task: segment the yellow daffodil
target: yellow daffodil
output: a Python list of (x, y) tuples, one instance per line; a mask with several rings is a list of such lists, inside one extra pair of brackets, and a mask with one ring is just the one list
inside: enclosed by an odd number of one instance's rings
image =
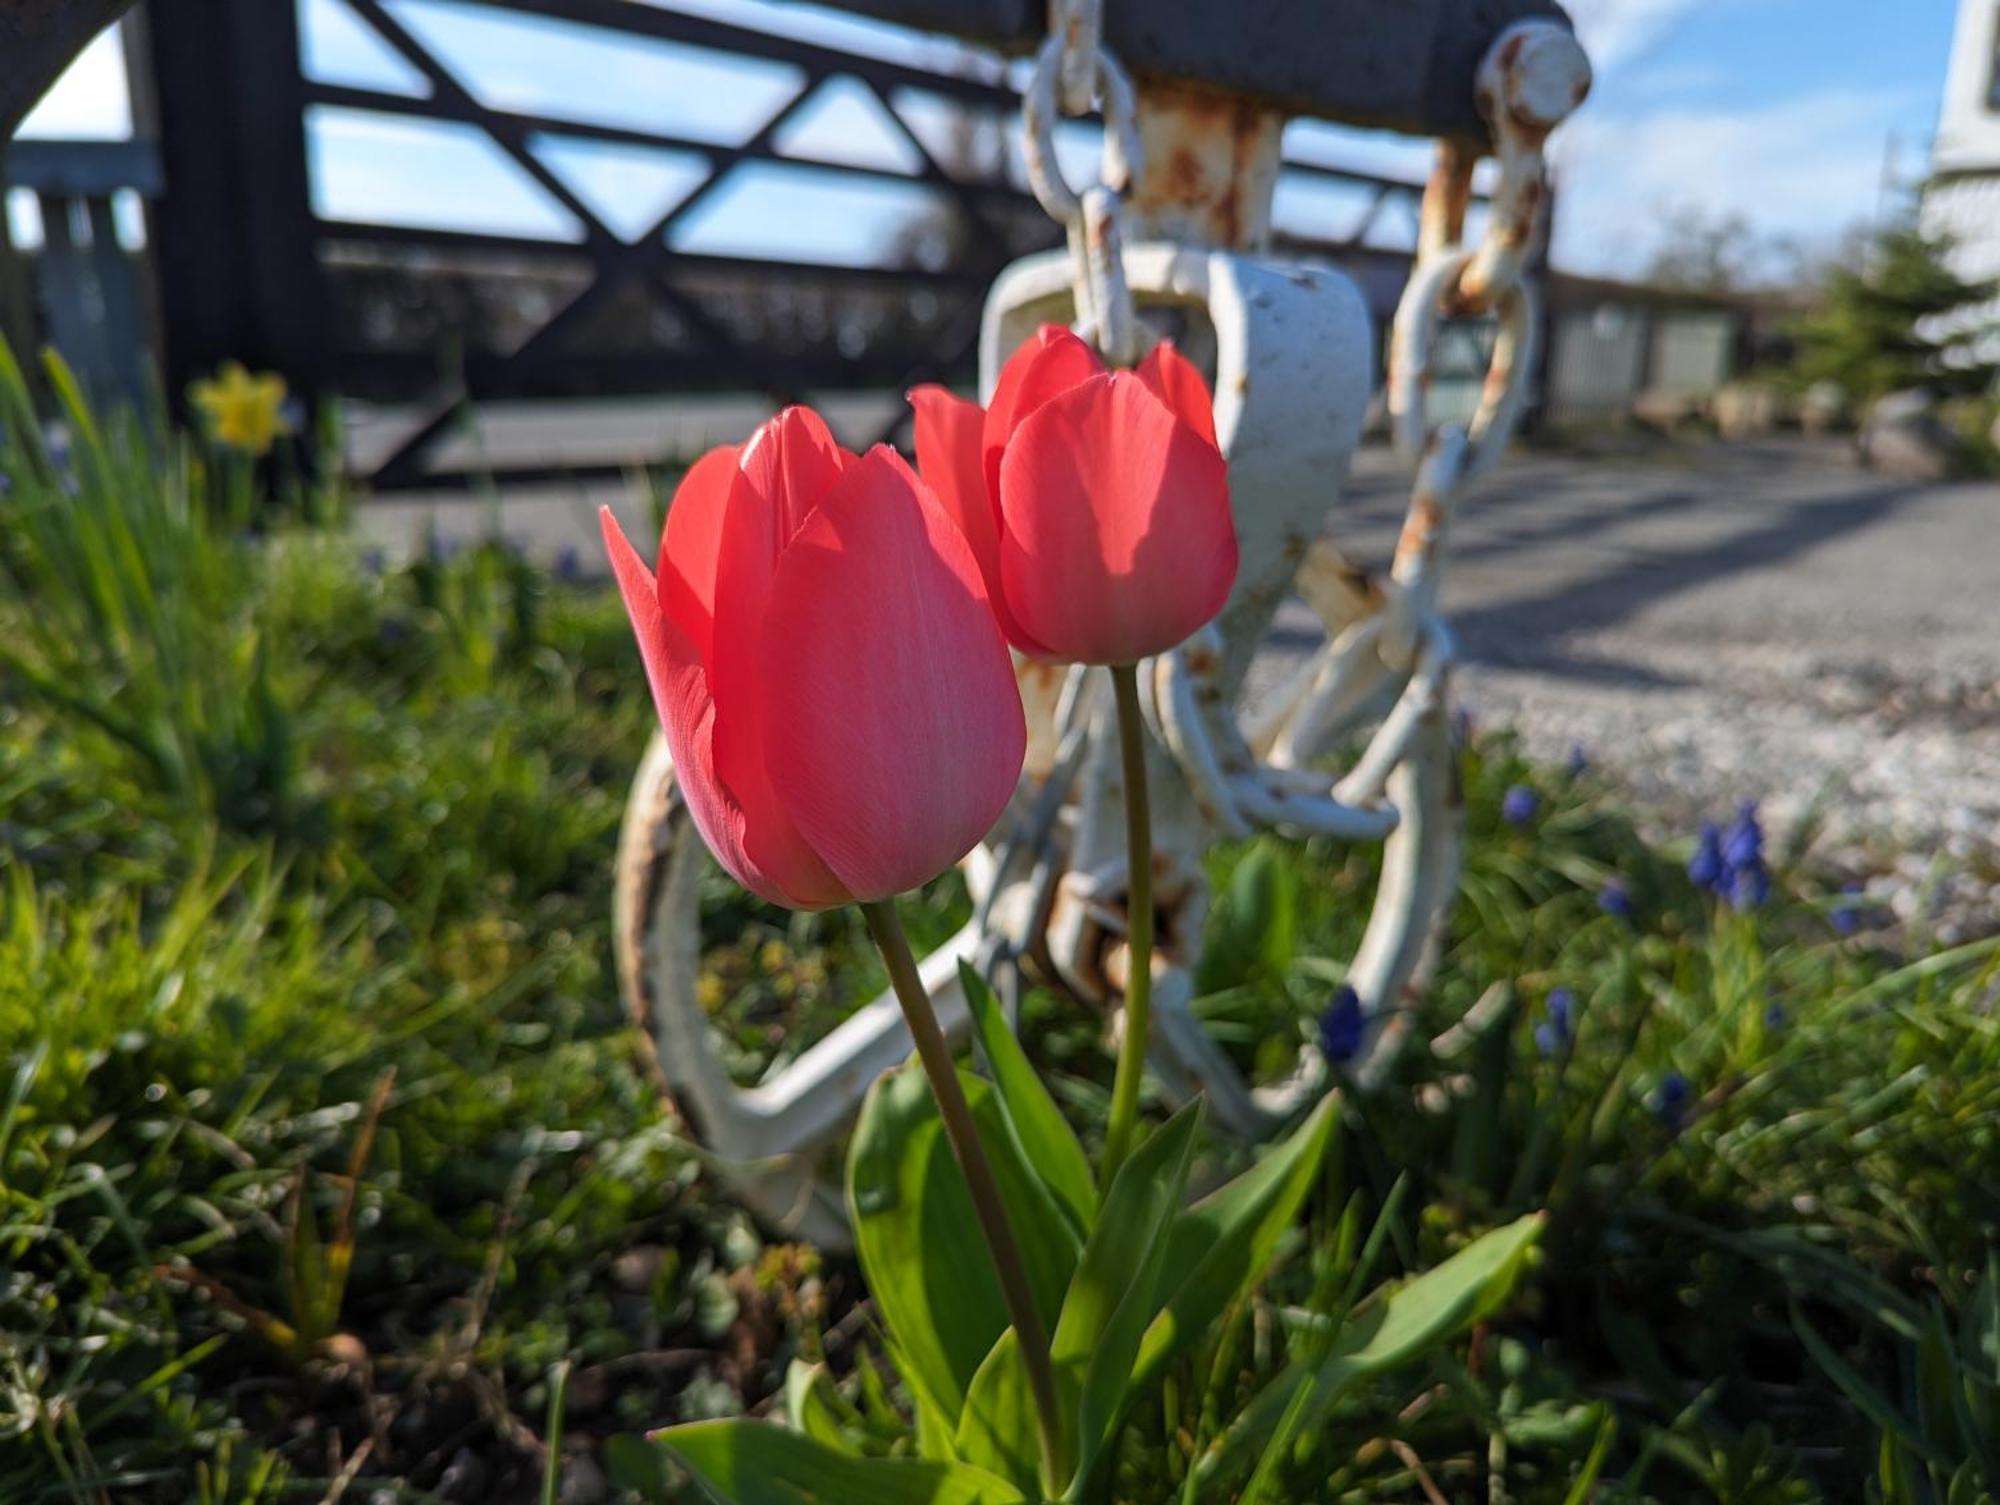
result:
[(207, 418), (215, 442), (257, 458), (267, 453), (277, 438), (291, 430), (282, 410), (288, 392), (283, 378), (271, 372), (250, 373), (239, 361), (224, 362), (215, 378), (195, 382), (190, 389), (192, 402)]

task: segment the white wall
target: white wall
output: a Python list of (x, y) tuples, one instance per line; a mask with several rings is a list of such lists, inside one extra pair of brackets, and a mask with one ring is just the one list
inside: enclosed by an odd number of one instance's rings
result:
[(2000, 56), (2000, 0), (1960, 0), (1960, 8), (1935, 153), (1934, 167), (1940, 171), (1987, 170), (2000, 171), (2000, 109), (1994, 108), (1993, 97), (1996, 56)]

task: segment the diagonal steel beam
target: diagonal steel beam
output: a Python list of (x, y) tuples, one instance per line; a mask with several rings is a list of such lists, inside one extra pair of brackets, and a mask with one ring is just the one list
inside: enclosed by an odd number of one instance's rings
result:
[(347, 0), (353, 9), (397, 52), (426, 77), (446, 109), (456, 111), (457, 118), (482, 130), (550, 196), (578, 220), (590, 246), (617, 245), (619, 237), (528, 147), (526, 130), (504, 113), (489, 109), (376, 0)]
[(863, 86), (877, 102), (900, 136), (917, 154), (920, 164), (919, 179), (942, 189), (971, 227), (983, 234), (983, 246), (991, 252), (985, 259), (993, 262), (996, 268), (1004, 253), (1000, 249), (1004, 243), (999, 227), (989, 219), (977, 195), (969, 186), (947, 171), (896, 108), (885, 89), (872, 79), (862, 79)]
[[(564, 335), (581, 322), (624, 283), (653, 269), (665, 270), (673, 256), (666, 237), (725, 182), (730, 171), (717, 171), (653, 224), (635, 241), (606, 248), (597, 256), (598, 274), (594, 281), (523, 344), (514, 357), (530, 369), (550, 359)], [(739, 158), (769, 155), (775, 135), (805, 104), (824, 81), (824, 75), (810, 75), (798, 95), (781, 107), (755, 134), (736, 149)]]

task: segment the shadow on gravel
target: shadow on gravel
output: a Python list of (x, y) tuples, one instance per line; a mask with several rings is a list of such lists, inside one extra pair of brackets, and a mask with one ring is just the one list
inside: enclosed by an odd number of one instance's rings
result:
[[(1883, 485), (1834, 500), (1819, 499), (1791, 504), (1764, 524), (1713, 543), (1675, 553), (1654, 553), (1621, 559), (1602, 572), (1532, 595), (1451, 613), (1454, 629), (1471, 661), (1512, 668), (1528, 668), (1567, 678), (1638, 687), (1661, 687), (1674, 682), (1648, 668), (1612, 660), (1579, 661), (1564, 647), (1566, 638), (1623, 623), (1664, 599), (1733, 574), (1775, 566), (1850, 532), (1874, 525), (1905, 504), (1922, 499), (1922, 488)], [(1605, 508), (1608, 522), (1636, 515), (1626, 508)]]

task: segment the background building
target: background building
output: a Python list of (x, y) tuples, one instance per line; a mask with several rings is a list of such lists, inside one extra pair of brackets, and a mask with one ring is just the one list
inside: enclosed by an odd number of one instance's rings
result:
[[(2000, 279), (2000, 0), (1961, 0), (1944, 100), (1933, 154), (1933, 178), (1925, 196), (1925, 227), (1950, 234), (1958, 244), (1953, 258), (1955, 270), (1970, 281)], [(2000, 298), (1967, 316), (1991, 327), (1994, 332), (1979, 352), (1985, 360), (2000, 359)]]

